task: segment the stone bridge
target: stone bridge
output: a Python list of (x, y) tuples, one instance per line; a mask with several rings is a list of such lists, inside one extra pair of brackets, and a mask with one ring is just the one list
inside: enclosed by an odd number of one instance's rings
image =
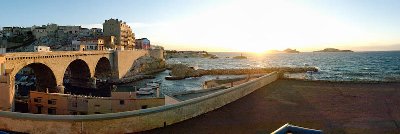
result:
[(47, 52), (37, 52), (15, 53), (9, 53), (5, 54), (6, 76), (0, 76), (0, 110), (12, 111), (15, 92), (15, 75), (24, 68), (28, 67), (32, 69), (36, 78), (36, 87), (42, 89), (47, 89), (55, 91), (60, 91), (63, 87), (65, 75), (79, 83), (94, 83), (96, 78), (100, 78), (104, 77), (115, 80), (124, 77), (130, 70), (136, 59), (137, 59), (143, 56), (147, 56), (152, 53), (147, 50), (133, 50), (129, 51), (69, 51)]

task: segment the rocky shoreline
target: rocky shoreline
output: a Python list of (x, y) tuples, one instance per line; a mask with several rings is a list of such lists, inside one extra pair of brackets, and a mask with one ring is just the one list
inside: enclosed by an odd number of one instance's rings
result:
[(284, 73), (304, 73), (310, 71), (314, 72), (318, 72), (318, 68), (314, 67), (279, 67), (263, 68), (243, 69), (209, 69), (211, 70), (197, 69), (181, 64), (172, 64), (174, 65), (169, 65), (168, 64), (167, 69), (171, 70), (170, 77), (166, 78), (172, 80), (177, 80), (186, 78), (191, 77), (199, 77), (205, 75), (233, 75), (254, 74), (265, 74), (270, 73), (276, 71), (280, 73), (280, 74), (282, 78)]

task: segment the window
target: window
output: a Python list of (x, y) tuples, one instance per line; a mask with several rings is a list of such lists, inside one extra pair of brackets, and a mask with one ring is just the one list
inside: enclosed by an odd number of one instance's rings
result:
[(41, 103), (41, 99), (43, 98), (39, 97), (38, 98), (34, 98), (34, 102), (39, 103)]
[(95, 105), (95, 107), (100, 107), (100, 105)]
[(48, 108), (48, 114), (53, 115), (57, 114), (56, 113), (56, 108), (52, 107), (50, 108)]
[(120, 105), (124, 105), (124, 100), (120, 100)]
[(72, 105), (72, 107), (77, 107), (77, 102), (73, 102)]
[(147, 105), (143, 105), (142, 104), (141, 109), (147, 109), (148, 106)]
[(35, 106), (37, 107), (37, 111), (36, 114), (42, 114), (42, 107), (44, 106), (40, 105)]
[(56, 99), (50, 99), (52, 100), (48, 100), (48, 104), (52, 105), (56, 105)]
[(102, 114), (99, 112), (94, 112), (94, 114)]

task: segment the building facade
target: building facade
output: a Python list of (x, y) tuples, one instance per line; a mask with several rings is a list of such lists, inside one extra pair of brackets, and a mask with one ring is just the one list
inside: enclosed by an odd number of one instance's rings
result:
[(50, 47), (46, 46), (34, 46), (34, 52), (51, 52), (50, 49)]
[(72, 42), (73, 50), (85, 51), (102, 50), (106, 50), (104, 46), (104, 44), (105, 42), (103, 38), (82, 38), (78, 40), (73, 40)]
[(92, 34), (89, 33), (91, 33), (90, 29), (86, 28), (81, 28), (79, 32), (79, 36), (82, 37), (88, 37)]
[(98, 37), (103, 36), (103, 32), (101, 28), (91, 28), (90, 31), (90, 36), (94, 37)]
[[(1, 48), (0, 49), (0, 76), (6, 75), (5, 74), (5, 62), (6, 60), (4, 55), (3, 55), (5, 52), (5, 48)], [(2, 53), (3, 49), (4, 49), (4, 53)]]
[(165, 101), (164, 98), (152, 98), (140, 99), (136, 98), (136, 92), (112, 92), (111, 97), (96, 97), (90, 96), (74, 95), (58, 93), (49, 93), (33, 91), (30, 91), (30, 95), (28, 103), (28, 108), (30, 113), (41, 114), (69, 115), (77, 115), (96, 114), (100, 114), (118, 112), (130, 111), (143, 109), (165, 105)]
[(116, 40), (116, 44), (115, 45), (123, 46), (126, 49), (130, 50), (134, 49), (135, 43), (135, 39), (134, 34), (132, 31), (131, 27), (121, 20), (115, 19), (108, 19), (110, 20), (105, 20), (105, 22), (103, 24), (103, 35), (106, 36), (114, 36)]
[(8, 37), (12, 37), (13, 35), (13, 27), (3, 27), (2, 30), (3, 28), (3, 32), (4, 36)]
[(150, 40), (149, 40), (146, 38), (142, 38), (140, 39), (136, 39), (135, 44), (135, 48), (138, 49), (150, 49), (151, 45), (150, 44)]
[(36, 27), (32, 32), (36, 39), (39, 39), (40, 38), (48, 35), (48, 32), (46, 28), (44, 27)]

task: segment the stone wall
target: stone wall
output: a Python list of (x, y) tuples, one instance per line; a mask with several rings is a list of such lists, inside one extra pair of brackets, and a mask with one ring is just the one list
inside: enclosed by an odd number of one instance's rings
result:
[(150, 56), (155, 57), (153, 58), (164, 59), (164, 50), (162, 49), (151, 49), (153, 50), (149, 50)]
[(149, 55), (148, 51), (146, 50), (132, 50), (128, 51), (116, 51), (114, 57), (115, 57), (114, 66), (118, 68), (114, 68), (113, 70), (117, 70), (117, 74), (119, 80), (129, 73), (133, 66), (135, 61), (141, 57), (144, 56)]
[(147, 130), (165, 126), (195, 117), (223, 106), (240, 98), (278, 79), (278, 74), (275, 72), (235, 87), (223, 90), (212, 94), (175, 104), (152, 108), (135, 111), (94, 115), (44, 115), (26, 114), (0, 111), (0, 129), (22, 132), (33, 133), (129, 133)]
[(12, 101), (9, 101), (13, 99), (14, 92), (13, 90), (9, 90), (12, 86), (8, 83), (10, 83), (10, 79), (9, 75), (0, 75), (0, 110), (9, 111), (11, 111), (12, 107)]
[(165, 106), (166, 105), (176, 104), (180, 102), (180, 101), (172, 96), (164, 95), (165, 99), (164, 98), (165, 102)]

